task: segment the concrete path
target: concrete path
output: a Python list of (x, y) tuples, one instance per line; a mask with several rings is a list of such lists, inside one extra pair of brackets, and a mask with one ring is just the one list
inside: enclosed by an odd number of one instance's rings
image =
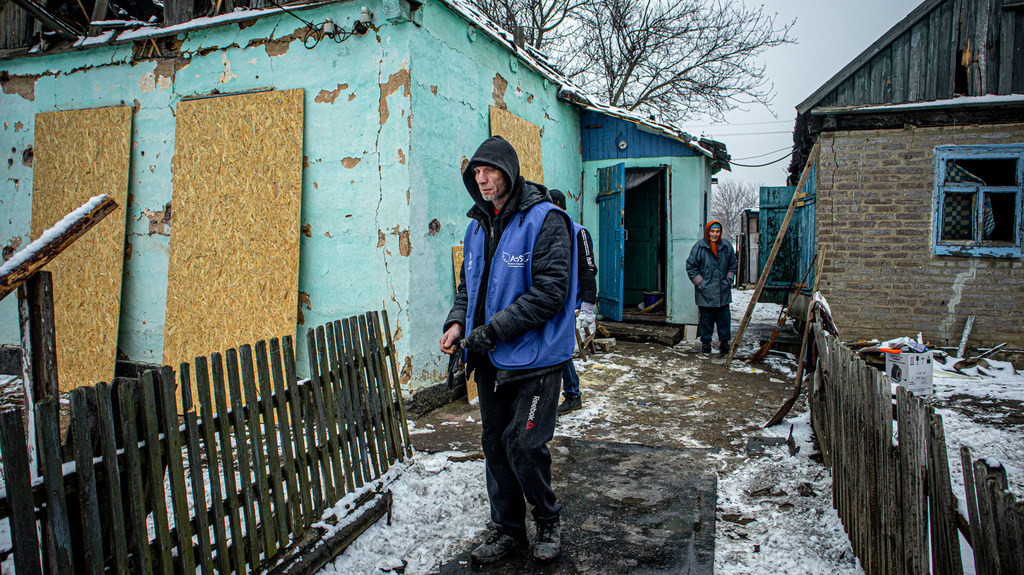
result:
[[(752, 369), (737, 361), (727, 370), (720, 355), (701, 356), (686, 342), (670, 348), (657, 344), (618, 343), (612, 353), (596, 356), (585, 364), (581, 379), (585, 407), (561, 418), (551, 447), (555, 490), (563, 504), (564, 543), (562, 556), (550, 565), (535, 565), (529, 554), (495, 567), (473, 571), (499, 574), (524, 573), (712, 573), (714, 560), (716, 466), (725, 458), (746, 456), (746, 445), (791, 392), (791, 382), (765, 369)], [(479, 410), (474, 406), (458, 402), (416, 420), (416, 429), (434, 431), (413, 434), (413, 443), (421, 452), (460, 451), (468, 457), (479, 457)], [(454, 561), (442, 566), (441, 573), (461, 573), (473, 570), (469, 562), (470, 546)]]

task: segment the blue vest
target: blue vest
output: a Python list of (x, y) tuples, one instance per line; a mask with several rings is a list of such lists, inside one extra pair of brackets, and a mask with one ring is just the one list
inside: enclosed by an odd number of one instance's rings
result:
[[(532, 259), (535, 243), (547, 213), (553, 210), (565, 214), (549, 202), (540, 202), (527, 210), (513, 215), (497, 245), (491, 264), (486, 293), (485, 314), (488, 319), (514, 302), (532, 286)], [(523, 370), (552, 366), (569, 360), (575, 347), (574, 324), (575, 295), (578, 291), (576, 243), (573, 234), (569, 292), (561, 310), (540, 328), (531, 330), (510, 341), (500, 341), (489, 354), (491, 362), (498, 368)], [(475, 325), (487, 322), (477, 322), (475, 316), (484, 267), (486, 233), (478, 222), (472, 222), (467, 229), (464, 239), (464, 265), (467, 294), (467, 312), (465, 332), (469, 333)]]

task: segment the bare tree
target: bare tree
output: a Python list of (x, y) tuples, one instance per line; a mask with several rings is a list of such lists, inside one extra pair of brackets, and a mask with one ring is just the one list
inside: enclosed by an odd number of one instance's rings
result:
[(514, 33), (517, 27), (522, 30), (526, 44), (538, 49), (548, 48), (553, 43), (560, 42), (576, 30), (571, 16), (584, 4), (591, 0), (472, 0), (473, 4), (499, 25), (509, 31)]
[(723, 235), (734, 243), (741, 231), (741, 221), (745, 209), (758, 207), (759, 201), (759, 189), (761, 184), (740, 180), (729, 179), (720, 182), (712, 195), (710, 214), (711, 219), (721, 221), (724, 227)]
[(719, 119), (727, 111), (746, 103), (769, 104), (775, 92), (764, 74), (766, 68), (756, 58), (768, 48), (791, 42), (789, 33), (792, 23), (778, 25), (775, 15), (766, 14), (763, 5), (749, 9), (739, 0), (589, 0), (572, 14), (578, 29), (564, 41), (550, 46), (562, 69), (586, 90), (605, 95), (609, 104), (660, 117), (662, 121), (677, 122), (705, 114)]

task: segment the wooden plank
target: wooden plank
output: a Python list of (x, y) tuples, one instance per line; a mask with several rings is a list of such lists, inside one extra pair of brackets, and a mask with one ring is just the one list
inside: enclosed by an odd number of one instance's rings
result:
[(997, 478), (988, 476), (991, 469), (981, 460), (974, 462), (975, 479), (977, 490), (977, 498), (982, 536), (982, 543), (986, 562), (984, 570), (988, 575), (1004, 573), (1000, 560), (998, 544), (998, 525), (991, 492), (997, 487)]
[(1015, 11), (1011, 13), (1014, 26), (1012, 35), (1013, 39), (1013, 55), (1010, 61), (1010, 68), (1007, 72), (1012, 78), (1009, 93), (1014, 94), (1018, 94), (1024, 92), (1024, 15)]
[[(215, 352), (210, 356), (212, 384), (217, 414), (216, 418), (221, 456), (221, 476), (223, 480), (227, 504), (225, 512), (229, 521), (231, 537), (230, 551), (227, 547), (221, 547), (218, 541), (218, 555), (229, 555), (232, 570), (241, 573), (245, 571), (244, 543), (239, 508), (239, 493), (234, 471), (234, 463), (237, 459), (232, 448), (231, 413), (227, 407), (226, 388), (222, 358), (220, 353)], [(197, 383), (202, 380), (197, 375)], [(197, 373), (202, 374), (203, 369)]]
[(360, 469), (363, 481), (369, 481), (373, 478), (370, 468), (373, 461), (372, 454), (375, 450), (375, 446), (371, 448), (372, 435), (366, 433), (366, 421), (368, 414), (366, 395), (361, 384), (362, 375), (359, 359), (355, 352), (352, 318), (343, 318), (342, 323), (342, 331), (349, 372), (349, 387), (352, 404), (360, 455)]
[(385, 392), (381, 372), (382, 365), (372, 332), (372, 322), (370, 313), (360, 316), (360, 327), (367, 364), (372, 368), (372, 375), (369, 380), (372, 384), (373, 393), (377, 399), (377, 406), (376, 411), (378, 416), (381, 434), (384, 440), (385, 452), (384, 456), (389, 466), (396, 460), (396, 453), (391, 424), (388, 414), (388, 398)]
[(109, 196), (104, 194), (91, 199), (83, 204), (79, 209), (72, 212), (72, 219), (59, 222), (43, 233), (34, 241), (13, 256), (0, 267), (0, 300), (12, 293), (15, 289), (71, 245), (86, 232), (117, 208), (117, 203)]
[(361, 435), (365, 438), (367, 451), (365, 456), (370, 471), (364, 470), (364, 480), (369, 481), (381, 476), (381, 468), (378, 457), (377, 437), (373, 418), (371, 400), (367, 381), (366, 368), (361, 346), (358, 321), (358, 317), (354, 316), (348, 319), (349, 328), (347, 345), (351, 345), (351, 355), (353, 362), (358, 395), (357, 403), (360, 407)]
[[(288, 395), (285, 390), (281, 354), (281, 344), (277, 338), (271, 338), (269, 348), (277, 421), (277, 429), (279, 434), (284, 473), (284, 478), (287, 488), (287, 504), (280, 510), (285, 510), (290, 530), (282, 530), (281, 534), (294, 533), (297, 540), (299, 534), (302, 530), (301, 498), (299, 494), (298, 478), (292, 440)], [(257, 358), (259, 358), (260, 348), (257, 344)]]
[(392, 449), (390, 453), (391, 461), (404, 460), (403, 438), (401, 432), (401, 426), (398, 419), (395, 396), (395, 390), (388, 372), (387, 360), (384, 356), (383, 342), (379, 314), (375, 312), (366, 312), (369, 335), (377, 366), (377, 374), (380, 384), (384, 410), (386, 416)]
[[(197, 411), (192, 395), (192, 387), (189, 363), (183, 362), (179, 367), (179, 375), (182, 411), (184, 415), (185, 439), (188, 454), (190, 482), (195, 509), (195, 524), (198, 543), (198, 563), (204, 575), (209, 575), (214, 572), (213, 551), (210, 536), (210, 517), (203, 471), (203, 465)], [(179, 545), (183, 554), (192, 555), (190, 538), (182, 537), (179, 529)], [(164, 401), (165, 411), (171, 406), (176, 405), (173, 397), (169, 398), (165, 397)], [(208, 460), (208, 464), (211, 469), (217, 469), (215, 452)], [(213, 429), (212, 421), (203, 422), (212, 437)], [(223, 534), (223, 510), (217, 517), (221, 524), (221, 531)], [(185, 513), (189, 512), (186, 501)], [(193, 565), (191, 572), (196, 571)]]
[[(264, 424), (267, 453), (267, 464), (270, 470), (269, 488), (272, 492), (273, 504), (273, 517), (266, 519), (275, 521), (277, 548), (282, 550), (288, 543), (288, 515), (285, 502), (285, 482), (282, 477), (282, 469), (281, 452), (277, 438), (279, 425), (287, 427), (287, 418), (275, 420), (273, 404), (274, 398), (272, 388), (266, 341), (260, 340), (255, 346), (257, 374), (260, 392), (260, 408)], [(279, 398), (283, 401), (283, 393)]]
[(764, 265), (764, 267), (756, 285), (749, 304), (740, 324), (734, 336), (733, 341), (726, 359), (725, 366), (730, 365), (735, 355), (760, 294), (770, 274), (772, 266), (782, 244), (798, 200), (803, 191), (812, 166), (817, 159), (819, 150), (819, 142), (816, 141), (809, 154), (797, 186), (791, 199), (785, 216), (780, 225), (779, 232)]
[(381, 474), (386, 473), (389, 467), (388, 454), (389, 449), (383, 425), (378, 385), (375, 370), (368, 343), (367, 328), (364, 316), (359, 316), (357, 320), (359, 328), (359, 337), (356, 342), (360, 345), (358, 352), (360, 356), (365, 370), (369, 401), (372, 429), (376, 442), (378, 462)]
[[(195, 573), (196, 569), (195, 555), (192, 540), (193, 533), (189, 505), (189, 498), (185, 483), (184, 458), (178, 417), (174, 373), (170, 366), (162, 366), (156, 381), (156, 392), (161, 394), (161, 403), (165, 425), (165, 444), (167, 452), (166, 456), (177, 540), (175, 544), (178, 550), (178, 558), (182, 569), (187, 573)], [(205, 511), (205, 497), (200, 504), (198, 496), (196, 500), (197, 515), (202, 515), (199, 510)]]
[(403, 396), (400, 382), (399, 371), (397, 367), (397, 353), (392, 337), (387, 310), (381, 311), (382, 317), (388, 356), (395, 396), (395, 400), (398, 408), (398, 416), (400, 419), (401, 429), (405, 447), (405, 455), (411, 458), (413, 455), (413, 450), (410, 438)]
[(331, 506), (337, 501), (335, 483), (332, 471), (330, 452), (336, 450), (329, 443), (326, 417), (327, 417), (324, 401), (318, 351), (315, 342), (315, 330), (311, 327), (307, 332), (307, 349), (309, 361), (310, 375), (309, 388), (313, 402), (311, 412), (307, 412), (307, 417), (313, 421), (318, 447), (316, 452), (323, 484), (323, 504)]
[(338, 357), (338, 341), (337, 336), (334, 332), (334, 322), (329, 322), (324, 327), (327, 340), (327, 355), (331, 377), (331, 394), (334, 404), (332, 411), (338, 427), (338, 448), (341, 452), (341, 456), (345, 471), (345, 489), (350, 493), (355, 490), (355, 480), (352, 473), (352, 454), (349, 448), (348, 420), (345, 416), (345, 399), (341, 385), (341, 362)]
[(926, 99), (925, 78), (925, 69), (928, 64), (928, 19), (924, 19), (913, 26), (911, 30), (910, 37), (908, 87), (908, 102), (914, 102)]
[[(109, 4), (107, 0), (95, 0), (90, 21), (93, 22), (103, 21), (107, 19), (107, 13)], [(100, 26), (94, 25), (90, 25), (88, 29), (88, 36), (95, 36), (101, 33), (102, 29)]]
[[(260, 400), (256, 389), (252, 349), (248, 343), (239, 348), (241, 367), (242, 390), (245, 398), (245, 409), (250, 441), (252, 459), (251, 463), (256, 487), (254, 493), (254, 497), (259, 513), (258, 524), (263, 533), (263, 538), (258, 549), (265, 558), (272, 556), (276, 550), (277, 537), (274, 519), (271, 512), (270, 486), (268, 484), (268, 472), (264, 447), (263, 432), (259, 416)], [(256, 533), (255, 526), (249, 533)]]
[(103, 504), (108, 521), (107, 537), (110, 542), (112, 565), (112, 572), (116, 575), (127, 575), (131, 568), (128, 558), (126, 531), (121, 485), (122, 480), (117, 453), (114, 420), (114, 412), (110, 387), (104, 383), (96, 384), (97, 403), (97, 412), (102, 458), (100, 468), (103, 475)]
[(79, 504), (81, 523), (80, 541), (84, 554), (84, 566), (87, 573), (98, 575), (103, 573), (104, 552), (97, 491), (94, 471), (92, 442), (89, 427), (89, 408), (84, 388), (77, 388), (71, 394), (71, 425), (73, 429), (73, 449), (76, 466), (77, 497)]
[[(305, 429), (307, 459), (312, 495), (312, 512), (310, 522), (314, 521), (321, 515), (324, 504), (324, 493), (322, 479), (322, 470), (321, 459), (323, 443), (319, 433), (317, 410), (313, 397), (313, 382), (312, 378), (299, 387), (299, 393), (302, 403), (302, 412)], [(311, 367), (315, 362), (310, 362)]]
[[(246, 529), (244, 544), (247, 563), (254, 571), (259, 564), (262, 546), (255, 517), (256, 511), (256, 501), (253, 491), (253, 483), (248, 439), (246, 435), (246, 419), (242, 396), (238, 362), (238, 351), (234, 348), (229, 348), (225, 356), (229, 395), (231, 402), (231, 412), (235, 444), (235, 463), (237, 464), (240, 484), (239, 489), (242, 505), (241, 509)], [(241, 539), (231, 541), (233, 546), (242, 547)], [(226, 468), (225, 473), (231, 473), (230, 469)]]
[(138, 380), (129, 380), (119, 384), (118, 391), (119, 416), (121, 421), (122, 443), (125, 454), (125, 473), (127, 477), (128, 515), (127, 537), (129, 553), (133, 559), (132, 564), (134, 573), (153, 573), (153, 561), (146, 522), (146, 515), (142, 474), (142, 466), (135, 410)]
[[(297, 384), (292, 338), (286, 335), (281, 340), (282, 345), (285, 380), (287, 384), (286, 397), (289, 409), (296, 462), (296, 472), (298, 479), (300, 498), (294, 504), (301, 502), (302, 518), (299, 522), (300, 527), (311, 523), (316, 520), (312, 504), (312, 488), (309, 473), (309, 466), (303, 421), (303, 388)], [(301, 528), (296, 533), (296, 535), (303, 533)]]
[[(225, 524), (226, 517), (223, 492), (221, 486), (221, 469), (225, 457), (218, 457), (216, 434), (218, 424), (214, 417), (215, 410), (210, 391), (209, 370), (207, 358), (203, 356), (195, 357), (196, 391), (200, 409), (202, 440), (207, 460), (206, 470), (210, 488), (210, 499), (212, 504), (213, 518), (212, 523), (214, 535), (213, 545), (216, 552), (216, 568), (222, 573), (229, 573), (232, 567), (229, 556)], [(183, 385), (182, 396), (183, 403), (186, 397)]]
[(891, 87), (892, 103), (903, 103), (907, 101), (907, 79), (909, 72), (909, 46), (910, 38), (909, 34), (904, 34), (895, 40), (891, 49), (892, 54), (891, 63), (891, 74), (892, 82)]
[(962, 470), (965, 492), (965, 498), (968, 511), (970, 541), (975, 562), (976, 575), (987, 575), (985, 570), (984, 547), (982, 543), (981, 526), (979, 518), (978, 501), (974, 471), (970, 449), (965, 445), (961, 445), (960, 449)]
[(333, 481), (334, 499), (329, 503), (333, 505), (344, 493), (346, 480), (341, 458), (341, 449), (338, 442), (337, 419), (332, 382), (331, 369), (328, 358), (328, 349), (326, 343), (325, 326), (319, 326), (315, 329), (317, 354), (310, 362), (319, 362), (319, 384), (315, 387), (321, 391), (322, 409), (327, 436)]
[(363, 484), (363, 464), (365, 455), (360, 443), (356, 416), (358, 408), (357, 400), (352, 383), (352, 360), (345, 347), (343, 332), (343, 323), (339, 320), (335, 320), (333, 330), (335, 341), (335, 348), (337, 353), (341, 402), (344, 420), (345, 438), (350, 456), (351, 470), (354, 487), (359, 489)]
[(3, 412), (0, 416), (0, 450), (4, 463), (4, 481), (10, 509), (9, 523), (15, 564), (19, 574), (34, 575), (42, 572), (39, 556), (40, 547), (37, 534), (28, 456), (25, 440), (25, 428), (20, 408)]
[(1021, 19), (1014, 14), (1003, 14), (1000, 19), (1000, 31), (998, 49), (998, 85), (994, 93), (1001, 95), (1010, 94), (1014, 69), (1014, 62), (1016, 22)]
[(59, 425), (54, 396), (40, 400), (35, 407), (35, 423), (37, 435), (38, 458), (43, 476), (46, 499), (46, 515), (43, 523), (47, 571), (61, 575), (74, 573), (72, 562), (72, 544), (65, 498), (65, 485), (63, 477)]
[(57, 395), (59, 391), (52, 277), (50, 272), (41, 270), (33, 274), (18, 289), (20, 324), (22, 328), (21, 346), (23, 359), (23, 376), (31, 385), (32, 398), (27, 398), (26, 404), (30, 409), (35, 400)]
[(987, 38), (982, 50), (979, 54), (984, 60), (984, 74), (979, 95), (998, 93), (1000, 58), (1001, 32), (1003, 19), (1001, 2), (997, 0), (988, 0), (988, 12), (986, 20), (987, 28)]
[(144, 421), (143, 432), (146, 448), (146, 465), (144, 469), (144, 480), (148, 485), (156, 536), (155, 542), (157, 555), (154, 560), (154, 567), (159, 566), (159, 571), (166, 575), (174, 575), (168, 515), (166, 505), (166, 493), (164, 485), (164, 476), (162, 448), (159, 438), (160, 433), (156, 409), (156, 390), (157, 374), (152, 369), (142, 375), (140, 382), (142, 392)]
[(193, 18), (193, 14), (194, 2), (190, 0), (164, 0), (163, 8), (164, 26), (171, 26), (187, 22)]

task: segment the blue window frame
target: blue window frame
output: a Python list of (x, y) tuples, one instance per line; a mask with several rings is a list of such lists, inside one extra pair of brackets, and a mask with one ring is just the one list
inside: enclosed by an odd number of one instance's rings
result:
[(940, 146), (935, 148), (934, 225), (933, 249), (935, 254), (974, 257), (1021, 257), (1024, 234), (1022, 223), (1022, 184), (1024, 180), (1024, 144), (981, 146)]

